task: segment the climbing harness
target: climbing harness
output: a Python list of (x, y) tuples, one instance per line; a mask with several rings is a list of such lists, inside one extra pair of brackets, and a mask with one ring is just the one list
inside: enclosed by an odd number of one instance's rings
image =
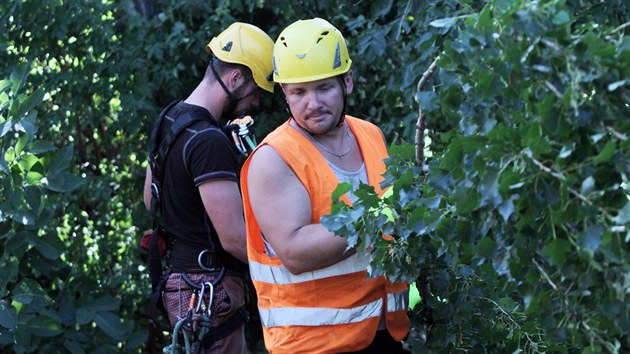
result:
[[(165, 307), (163, 296), (167, 290), (167, 282), (172, 273), (180, 273), (182, 280), (188, 285), (191, 295), (186, 312), (183, 317), (179, 317), (172, 330), (171, 344), (163, 348), (163, 353), (180, 353), (183, 349), (187, 354), (198, 353), (204, 348), (210, 348), (213, 343), (229, 335), (249, 319), (245, 305), (223, 323), (213, 326), (212, 315), (212, 306), (215, 295), (215, 287), (223, 278), (226, 273), (225, 260), (220, 263), (221, 267), (208, 267), (203, 261), (205, 253), (214, 256), (214, 244), (211, 243), (212, 249), (205, 249), (199, 252), (197, 259), (199, 267), (205, 274), (217, 274), (211, 281), (197, 283), (190, 279), (187, 273), (172, 266), (164, 270), (162, 260), (165, 250), (160, 250), (160, 242), (172, 237), (161, 223), (161, 186), (164, 175), (165, 163), (171, 145), (182, 132), (193, 123), (203, 120), (214, 119), (209, 112), (200, 110), (194, 115), (190, 112), (186, 112), (175, 120), (161, 141), (158, 141), (162, 123), (168, 111), (180, 101), (174, 101), (160, 113), (151, 133), (151, 150), (149, 161), (152, 174), (151, 193), (151, 210), (153, 218), (153, 233), (146, 236), (149, 240), (142, 240), (148, 246), (149, 272), (153, 293), (151, 299), (150, 313), (156, 324), (166, 330), (171, 328), (160, 325), (157, 319), (158, 310), (168, 319), (168, 312)], [(247, 154), (246, 142), (252, 150), (255, 146), (251, 129), (253, 122), (252, 117), (245, 117), (230, 124), (230, 133), (239, 152)], [(182, 336), (184, 341), (183, 346), (178, 342)], [(170, 247), (178, 242), (168, 242)], [(179, 293), (184, 290), (180, 286)], [(183, 315), (180, 310), (178, 316)], [(216, 264), (213, 260), (210, 265)]]
[[(188, 305), (187, 311), (184, 316), (179, 318), (173, 329), (171, 343), (167, 346), (163, 348), (163, 353), (168, 353), (172, 354), (181, 353), (191, 354), (192, 353), (199, 353), (203, 350), (210, 347), (214, 342), (225, 337), (230, 334), (241, 326), (243, 322), (248, 320), (248, 316), (246, 310), (242, 308), (223, 323), (213, 326), (213, 304), (215, 296), (215, 287), (223, 278), (226, 272), (226, 267), (221, 267), (220, 269), (204, 267), (201, 261), (201, 255), (209, 250), (200, 251), (199, 261), (199, 265), (206, 270), (217, 274), (212, 281), (195, 283), (186, 272), (179, 274), (192, 293)], [(182, 337), (184, 342), (182, 347), (181, 341)]]

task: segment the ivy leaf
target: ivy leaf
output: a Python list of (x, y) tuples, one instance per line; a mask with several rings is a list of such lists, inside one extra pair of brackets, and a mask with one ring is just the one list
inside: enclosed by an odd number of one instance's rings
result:
[(568, 241), (561, 239), (555, 239), (545, 246), (542, 251), (542, 255), (553, 265), (557, 267), (562, 267), (565, 263), (567, 255), (571, 249), (571, 245)]
[(580, 236), (581, 246), (592, 251), (596, 251), (598, 249), (602, 239), (602, 235), (604, 234), (605, 230), (604, 226), (600, 225), (592, 225), (587, 228)]
[(616, 147), (615, 141), (610, 140), (604, 147), (600, 152), (598, 155), (593, 158), (594, 163), (597, 164), (608, 161), (613, 155), (615, 151)]
[(553, 19), (553, 23), (556, 25), (562, 25), (567, 23), (570, 21), (570, 17), (568, 13), (565, 11), (558, 11), (560, 12), (556, 13)]
[(614, 220), (617, 224), (624, 224), (630, 222), (630, 202), (628, 202), (618, 213)]
[(504, 221), (507, 222), (509, 218), (514, 212), (515, 208), (513, 203), (512, 198), (510, 198), (502, 203), (499, 207), (499, 212), (501, 215)]
[(595, 186), (595, 179), (591, 176), (589, 176), (582, 182), (581, 189), (580, 193), (585, 196), (586, 196), (591, 192), (592, 192)]
[(439, 107), (437, 101), (438, 103), (438, 97), (436, 93), (432, 91), (423, 91), (418, 93), (414, 95), (415, 100), (420, 106), (425, 113), (428, 113), (433, 111)]
[(618, 88), (625, 85), (626, 84), (626, 80), (622, 80), (611, 83), (607, 87), (608, 91), (614, 91)]
[(332, 194), (332, 201), (336, 201), (340, 200), (341, 197), (352, 189), (352, 188), (351, 184), (347, 183), (343, 182), (345, 183), (340, 183), (335, 189)]
[(432, 21), (429, 24), (430, 26), (438, 28), (446, 28), (446, 29), (450, 28), (456, 24), (457, 20), (456, 18), (452, 17), (448, 18), (445, 18)]

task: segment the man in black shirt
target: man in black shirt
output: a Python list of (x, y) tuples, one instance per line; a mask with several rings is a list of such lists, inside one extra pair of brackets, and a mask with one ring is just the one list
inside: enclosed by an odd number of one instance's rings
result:
[[(242, 276), (247, 270), (246, 238), (240, 190), (238, 184), (238, 152), (233, 142), (222, 131), (218, 122), (220, 118), (234, 119), (258, 106), (261, 89), (272, 93), (274, 85), (271, 81), (273, 41), (267, 34), (253, 25), (238, 22), (233, 24), (211, 41), (205, 48), (212, 58), (203, 78), (188, 98), (179, 102), (167, 111), (157, 131), (157, 145), (170, 132), (173, 124), (183, 117), (201, 118), (181, 132), (172, 143), (168, 151), (168, 157), (162, 167), (163, 175), (160, 185), (160, 193), (162, 222), (168, 236), (167, 270), (164, 276), (163, 301), (172, 327), (188, 317), (188, 334), (198, 331), (201, 326), (200, 314), (212, 315), (203, 317), (211, 319), (210, 333), (220, 333), (222, 337), (198, 341), (205, 353), (246, 353), (243, 321), (245, 298)], [(152, 171), (150, 166), (147, 171), (144, 189), (144, 205), (150, 210), (152, 194)], [(193, 304), (194, 311), (188, 311)]]

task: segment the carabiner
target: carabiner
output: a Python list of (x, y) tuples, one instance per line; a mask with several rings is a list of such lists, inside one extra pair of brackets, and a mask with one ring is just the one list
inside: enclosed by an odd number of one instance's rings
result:
[(207, 249), (203, 249), (198, 255), (198, 264), (200, 268), (206, 271), (212, 272), (215, 271), (215, 268), (210, 268), (205, 266), (202, 261), (202, 256), (207, 252), (211, 252), (211, 250)]
[(201, 309), (201, 305), (203, 301), (203, 298), (205, 289), (205, 285), (206, 284), (202, 283), (200, 293), (198, 298), (197, 305), (195, 309), (195, 313), (199, 313)]
[(214, 293), (214, 287), (212, 283), (211, 282), (207, 282), (203, 284), (209, 287), (210, 290), (208, 302), (207, 313), (208, 318), (211, 318), (212, 312), (211, 308), (212, 308), (213, 297)]

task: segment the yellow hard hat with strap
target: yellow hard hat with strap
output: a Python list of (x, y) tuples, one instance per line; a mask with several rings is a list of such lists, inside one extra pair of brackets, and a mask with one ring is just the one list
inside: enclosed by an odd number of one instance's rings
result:
[(305, 20), (299, 20), (285, 28), (279, 36), (274, 45), (273, 58), (274, 81), (278, 83), (298, 83), (315, 81), (343, 74), (349, 71), (352, 62), (349, 56), (346, 43), (341, 32), (326, 20), (319, 18)]
[(273, 92), (273, 83), (271, 75), (272, 71), (272, 64), (271, 59), (274, 45), (273, 41), (264, 31), (253, 25), (240, 22), (235, 22), (217, 36), (212, 39), (206, 46), (206, 51), (215, 56), (220, 60), (229, 63), (239, 64), (247, 66), (252, 72), (254, 80), (259, 87), (269, 92)]

